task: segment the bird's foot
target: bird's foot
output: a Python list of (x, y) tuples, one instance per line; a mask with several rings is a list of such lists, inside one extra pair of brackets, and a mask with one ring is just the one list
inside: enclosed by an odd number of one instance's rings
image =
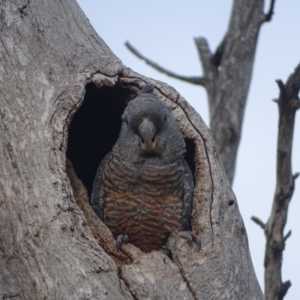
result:
[(190, 231), (181, 231), (179, 232), (177, 237), (181, 237), (187, 240), (187, 241), (190, 246), (192, 242), (195, 242), (197, 246), (197, 250), (200, 251), (201, 247), (201, 239), (196, 235)]
[(128, 235), (125, 235), (121, 234), (117, 236), (116, 243), (117, 250), (119, 250), (121, 247), (123, 243), (127, 243), (129, 240)]

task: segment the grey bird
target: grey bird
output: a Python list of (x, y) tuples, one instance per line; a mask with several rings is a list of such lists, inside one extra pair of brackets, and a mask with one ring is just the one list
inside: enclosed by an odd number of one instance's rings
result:
[(185, 151), (185, 143), (182, 135), (169, 107), (157, 98), (153, 93), (154, 86), (146, 84), (142, 89), (141, 94), (129, 102), (122, 117), (122, 125), (119, 137), (111, 152), (107, 154), (100, 164), (94, 180), (91, 198), (91, 205), (98, 216), (112, 232), (117, 241), (117, 248), (121, 247), (122, 243), (128, 241), (146, 252), (161, 249), (166, 243), (170, 235), (174, 233), (179, 233), (189, 241), (194, 240), (200, 248), (200, 242), (191, 232), (191, 217), (194, 182), (190, 169), (184, 158)]

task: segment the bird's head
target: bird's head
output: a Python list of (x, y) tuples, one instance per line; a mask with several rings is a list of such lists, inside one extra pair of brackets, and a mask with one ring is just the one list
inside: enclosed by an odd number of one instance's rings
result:
[(185, 151), (185, 144), (183, 138), (176, 122), (173, 117), (169, 108), (162, 102), (155, 97), (153, 93), (153, 86), (151, 85), (144, 86), (140, 95), (131, 101), (129, 103), (123, 114), (122, 119), (123, 122), (120, 135), (115, 147), (114, 146), (114, 151), (118, 151), (118, 154), (126, 157), (126, 160), (133, 161), (138, 161), (141, 159), (150, 158), (161, 158), (170, 160), (177, 159), (182, 156)]

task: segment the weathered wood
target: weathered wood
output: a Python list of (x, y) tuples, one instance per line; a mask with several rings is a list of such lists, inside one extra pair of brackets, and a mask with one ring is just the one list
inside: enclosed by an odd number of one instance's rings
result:
[(223, 40), (220, 44), (214, 54), (210, 49), (207, 40), (203, 37), (194, 38), (199, 55), (203, 70), (203, 76), (199, 77), (195, 76), (183, 76), (166, 69), (143, 55), (138, 51), (128, 42), (125, 44), (130, 51), (139, 58), (158, 71), (171, 77), (194, 84), (203, 86), (207, 91), (210, 116), (210, 128), (216, 143), (221, 160), (223, 162), (226, 173), (231, 183), (233, 182), (238, 149), (241, 136), (244, 113), (249, 88), (252, 76), (252, 72), (256, 50), (258, 34), (262, 24), (271, 20), (275, 4), (275, 0), (271, 1), (268, 13), (264, 14), (263, 10), (264, 4), (264, 0), (234, 0), (233, 4), (231, 17), (227, 31)]
[[(155, 299), (220, 299), (263, 299), (252, 265), (246, 233), (236, 200), (219, 159), (214, 143), (209, 131), (196, 111), (172, 88), (163, 83), (145, 77), (130, 70), (114, 55), (92, 28), (75, 1), (71, 0), (61, 1), (32, 0), (26, 2), (18, 0), (10, 1), (1, 1), (0, 88), (0, 171), (0, 294), (2, 298), (31, 299)], [(118, 253), (115, 248), (115, 242), (107, 228), (97, 219), (87, 203), (87, 187), (82, 185), (67, 160), (66, 155), (70, 123), (78, 110), (86, 101), (85, 89), (89, 83), (108, 94), (107, 101), (112, 101), (111, 95), (124, 104), (138, 94), (144, 83), (154, 83), (156, 96), (170, 106), (184, 136), (195, 146), (194, 165), (196, 182), (192, 225), (194, 233), (201, 237), (203, 248), (199, 253), (194, 245), (190, 246), (181, 238), (177, 239), (172, 250), (173, 262), (163, 254), (155, 252), (145, 254), (130, 244), (122, 246), (122, 252)], [(78, 126), (84, 128), (86, 124), (78, 122)]]
[(248, 92), (251, 81), (258, 36), (261, 26), (265, 21), (270, 21), (273, 11), (274, 1), (271, 3), (269, 12), (266, 16), (263, 11), (265, 1), (261, 0), (235, 0), (233, 4), (231, 17), (226, 35), (214, 55), (211, 51), (205, 38), (201, 37), (195, 39), (195, 41), (203, 68), (203, 77), (206, 78), (206, 87), (210, 112), (210, 127), (218, 149), (221, 160), (223, 163), (230, 182), (233, 182), (238, 148), (241, 136), (244, 114)]
[(0, 294), (2, 298), (35, 299), (131, 299), (130, 293), (118, 277), (115, 263), (99, 246), (86, 224), (83, 214), (74, 201), (73, 193), (66, 172), (66, 145), (67, 131), (71, 113), (75, 111), (83, 98), (85, 83), (88, 76), (99, 69), (99, 65), (105, 65), (108, 76), (117, 73), (120, 63), (93, 30), (77, 5), (74, 1), (2, 1), (0, 6), (1, 12), (0, 24), (1, 32), (0, 56), (1, 60), (0, 75), (1, 89), (0, 156), (0, 246)]
[(291, 232), (290, 230), (285, 236), (284, 231), (287, 219), (289, 204), (292, 198), (295, 186), (295, 180), (299, 174), (292, 175), (292, 156), (293, 136), (296, 112), (300, 107), (299, 93), (300, 87), (300, 63), (285, 84), (280, 80), (276, 80), (281, 92), (277, 101), (279, 112), (278, 134), (277, 147), (277, 161), (276, 184), (275, 194), (271, 211), (270, 217), (264, 228), (266, 239), (265, 262), (264, 260), (265, 272), (265, 296), (267, 300), (282, 300), (285, 296), (288, 290), (291, 285), (291, 281), (282, 282), (281, 268), (282, 266), (283, 252), (285, 248), (285, 243)]

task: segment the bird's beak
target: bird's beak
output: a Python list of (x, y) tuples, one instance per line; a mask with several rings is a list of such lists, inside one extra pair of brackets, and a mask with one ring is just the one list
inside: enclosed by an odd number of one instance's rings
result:
[(140, 137), (141, 149), (144, 153), (148, 154), (150, 153), (154, 153), (156, 149), (156, 132), (157, 132), (156, 128), (152, 122), (145, 118), (138, 128), (138, 133)]

